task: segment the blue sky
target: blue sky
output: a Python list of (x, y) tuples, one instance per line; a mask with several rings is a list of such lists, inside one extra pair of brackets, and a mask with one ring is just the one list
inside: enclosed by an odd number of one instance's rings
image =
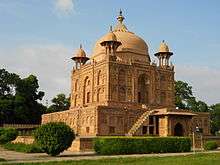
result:
[(34, 74), (38, 76), (41, 89), (46, 92), (45, 99), (49, 99), (58, 93), (63, 92), (68, 93), (70, 89), (70, 71), (73, 63), (69, 59), (81, 42), (89, 57), (92, 53), (92, 49), (96, 40), (108, 31), (110, 25), (115, 25), (119, 9), (121, 8), (125, 17), (125, 23), (129, 30), (134, 32), (145, 40), (149, 46), (151, 58), (154, 59), (153, 55), (156, 51), (160, 42), (164, 40), (169, 44), (170, 48), (174, 53), (172, 60), (176, 67), (176, 79), (187, 81), (194, 88), (194, 93), (198, 98), (210, 104), (220, 102), (220, 34), (219, 30), (220, 24), (220, 0), (214, 0), (210, 1), (204, 0), (187, 0), (183, 1), (175, 0), (141, 0), (137, 1), (129, 0), (94, 1), (78, 0), (0, 0), (0, 67), (19, 74), (23, 76)]

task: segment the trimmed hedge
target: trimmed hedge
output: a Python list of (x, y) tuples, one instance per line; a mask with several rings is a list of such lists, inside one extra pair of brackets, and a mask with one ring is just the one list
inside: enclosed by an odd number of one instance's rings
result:
[(36, 144), (35, 143), (31, 144), (17, 143), (7, 143), (3, 145), (4, 148), (10, 150), (19, 152), (30, 153), (41, 153), (43, 152), (40, 147)]
[(209, 141), (205, 142), (204, 146), (205, 150), (214, 150), (218, 148), (218, 145), (216, 141)]
[(189, 152), (191, 149), (191, 142), (190, 138), (184, 137), (98, 137), (94, 139), (94, 150), (95, 150), (97, 154), (109, 155), (126, 154), (137, 154), (156, 153), (166, 153), (185, 152)]
[(69, 126), (62, 122), (53, 122), (49, 123), (42, 125), (38, 128), (37, 129), (34, 134), (35, 140), (37, 144), (38, 145), (39, 145), (41, 149), (49, 155), (54, 156), (58, 155), (65, 150), (71, 146), (72, 142), (75, 138), (75, 134), (74, 132)]
[(0, 144), (4, 144), (9, 142), (15, 140), (18, 135), (18, 131), (16, 129), (12, 128), (0, 128)]

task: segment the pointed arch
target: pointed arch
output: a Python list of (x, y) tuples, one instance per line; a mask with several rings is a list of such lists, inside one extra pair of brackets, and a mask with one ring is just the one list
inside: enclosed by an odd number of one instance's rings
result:
[(119, 90), (119, 101), (126, 101), (126, 91), (124, 87), (120, 87)]
[(86, 76), (84, 80), (83, 89), (83, 104), (89, 103), (91, 99), (90, 100), (91, 94), (90, 93), (91, 87), (90, 89), (91, 84), (88, 76)]
[(137, 99), (138, 97), (138, 103), (147, 104), (149, 103), (149, 79), (147, 75), (145, 74), (141, 74), (138, 78), (138, 94)]
[(126, 101), (126, 73), (124, 69), (120, 69), (118, 75), (118, 86), (119, 84), (118, 89), (118, 100), (121, 101)]
[(178, 123), (177, 123), (174, 128), (174, 136), (184, 136), (184, 129), (182, 124)]
[(101, 70), (99, 70), (97, 76), (97, 85), (100, 85), (101, 74)]
[(87, 92), (86, 101), (86, 103), (90, 103), (90, 92)]

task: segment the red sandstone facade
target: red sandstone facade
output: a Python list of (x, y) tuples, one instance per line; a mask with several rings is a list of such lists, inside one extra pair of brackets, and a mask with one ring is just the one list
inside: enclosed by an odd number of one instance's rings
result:
[[(197, 125), (203, 129), (204, 134), (209, 135), (209, 113), (193, 113), (190, 111), (184, 111), (176, 109), (175, 105), (174, 86), (174, 66), (169, 62), (170, 57), (173, 53), (169, 51), (167, 44), (163, 41), (160, 46), (158, 51), (155, 55), (158, 59), (158, 64), (151, 61), (148, 51), (148, 47), (144, 40), (129, 31), (123, 23), (123, 18), (121, 11), (118, 18), (118, 23), (113, 30), (112, 30), (96, 42), (90, 62), (81, 46), (73, 58), (76, 64), (71, 73), (71, 105), (70, 109), (66, 111), (42, 115), (42, 123), (58, 121), (62, 121), (70, 125), (79, 137), (107, 136), (114, 135), (136, 135), (140, 136), (145, 135), (172, 136), (189, 136)], [(80, 138), (79, 138), (74, 146), (80, 146)]]

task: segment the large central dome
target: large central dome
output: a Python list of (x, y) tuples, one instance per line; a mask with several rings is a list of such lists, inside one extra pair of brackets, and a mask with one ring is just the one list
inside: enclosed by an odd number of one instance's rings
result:
[[(150, 62), (150, 58), (148, 52), (148, 47), (145, 41), (141, 38), (136, 35), (132, 32), (128, 31), (127, 27), (123, 24), (124, 16), (123, 18), (121, 10), (120, 13), (118, 17), (117, 16), (118, 22), (113, 31), (117, 39), (117, 41), (121, 42), (121, 45), (118, 47), (116, 55), (127, 53), (127, 55), (129, 52), (130, 56), (128, 55), (126, 56), (127, 59), (125, 60), (136, 60), (136, 61), (140, 60), (144, 62)], [(108, 34), (100, 38), (96, 43), (93, 50), (93, 54), (92, 59), (99, 61), (103, 59), (105, 57), (103, 56), (105, 53), (105, 48), (101, 46), (101, 44), (100, 43), (104, 41), (106, 38), (106, 37)], [(132, 56), (131, 54), (132, 52)]]

